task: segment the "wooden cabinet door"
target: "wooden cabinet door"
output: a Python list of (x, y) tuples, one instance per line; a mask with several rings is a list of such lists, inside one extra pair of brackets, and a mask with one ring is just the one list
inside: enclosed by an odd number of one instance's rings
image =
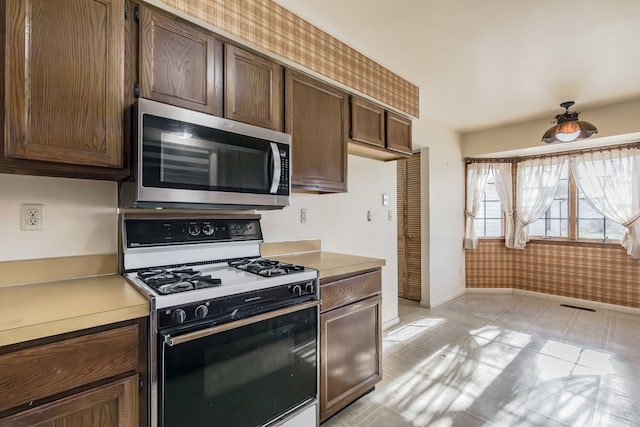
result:
[(139, 425), (138, 414), (139, 399), (138, 394), (138, 374), (119, 381), (95, 388), (25, 411), (4, 419), (0, 419), (0, 427), (27, 427), (36, 425), (40, 427), (75, 426), (108, 427), (130, 427)]
[(387, 134), (386, 143), (387, 148), (391, 150), (406, 154), (412, 154), (412, 124), (411, 120), (394, 113), (387, 111), (386, 116), (386, 130)]
[(351, 115), (351, 127), (350, 136), (353, 141), (360, 142), (383, 148), (385, 147), (385, 109), (375, 104), (355, 96), (352, 96), (350, 109)]
[(263, 127), (281, 131), (283, 127), (283, 71), (280, 65), (266, 58), (251, 53), (230, 44), (226, 44), (225, 49), (225, 117), (231, 119)]
[(142, 97), (219, 116), (223, 115), (222, 102), (222, 88), (223, 44), (208, 31), (172, 15), (147, 7), (140, 7), (140, 93)]
[(417, 153), (407, 159), (397, 161), (397, 216), (398, 274), (398, 297), (421, 301), (421, 217), (422, 213), (421, 206), (421, 155)]
[(381, 298), (377, 296), (321, 314), (320, 323), (320, 422), (325, 420), (372, 388), (381, 378)]
[(124, 0), (5, 0), (5, 19), (6, 31), (4, 43), (5, 78), (3, 107), (5, 116), (4, 137), (4, 156), (11, 158), (118, 168), (123, 164), (122, 126), (124, 115)]
[(285, 132), (292, 134), (292, 188), (324, 192), (347, 192), (347, 152), (349, 116), (348, 111), (348, 94), (316, 80), (290, 70), (285, 71)]

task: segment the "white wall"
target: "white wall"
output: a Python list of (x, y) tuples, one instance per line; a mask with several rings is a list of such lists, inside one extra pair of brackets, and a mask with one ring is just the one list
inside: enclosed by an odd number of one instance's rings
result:
[(460, 145), (460, 136), (456, 133), (424, 118), (413, 122), (413, 141), (419, 146), (428, 147), (428, 151), (423, 151), (424, 158), (421, 167), (423, 194), (428, 197), (428, 205), (423, 211), (422, 233), (423, 247), (428, 244), (428, 250), (422, 255), (429, 257), (428, 263), (423, 262), (423, 274), (428, 274), (428, 278), (423, 277), (423, 289), (429, 289), (429, 297), (423, 296), (423, 305), (434, 307), (465, 293), (463, 240), (464, 224), (464, 165)]
[[(461, 138), (462, 152), (463, 157), (469, 157), (486, 154), (533, 147), (547, 146), (541, 140), (542, 134), (554, 124), (548, 123), (553, 115), (546, 117), (463, 134)], [(637, 119), (640, 115), (640, 99), (636, 99), (594, 108), (578, 108), (577, 111), (581, 111), (579, 118), (595, 125), (598, 129), (598, 134), (590, 139), (608, 137), (623, 134), (630, 134), (640, 131), (640, 123)], [(563, 111), (558, 109), (557, 114)]]
[[(0, 174), (0, 235), (2, 239), (0, 246), (0, 261), (83, 255), (90, 254), (115, 253), (117, 249), (117, 184), (112, 182)], [(44, 203), (44, 229), (40, 231), (20, 231), (20, 203)]]
[[(396, 178), (396, 162), (382, 162), (349, 155), (348, 166), (348, 193), (315, 195), (294, 193), (292, 205), (280, 211), (262, 211), (262, 224), (265, 241), (269, 242), (311, 239), (322, 239), (322, 250), (386, 259), (386, 266), (382, 268), (383, 294), (383, 305), (382, 309), (383, 323), (395, 320), (398, 314), (397, 301), (397, 234), (396, 211), (397, 201)], [(300, 208), (307, 208), (308, 219), (306, 224), (300, 224)], [(389, 206), (382, 206), (382, 194), (389, 194)], [(367, 220), (367, 210), (372, 211), (372, 221)], [(392, 210), (392, 221), (388, 220), (388, 210)]]
[[(397, 316), (397, 246), (396, 223), (396, 162), (384, 162), (349, 156), (348, 171), (348, 193), (319, 195), (294, 193), (292, 205), (282, 210), (259, 212), (263, 215), (262, 226), (266, 242), (312, 239), (321, 239), (323, 250), (386, 259), (386, 266), (382, 268), (383, 288), (383, 321), (393, 321)], [(117, 252), (117, 183), (101, 181), (0, 174), (0, 234), (4, 240), (0, 247), (0, 261), (110, 253)], [(44, 203), (44, 231), (20, 231), (20, 207), (21, 203)], [(308, 209), (307, 224), (300, 224), (300, 208)], [(382, 193), (389, 194), (389, 206), (382, 206)], [(372, 221), (367, 221), (367, 210), (372, 210)], [(388, 221), (388, 210), (392, 210), (392, 220)]]

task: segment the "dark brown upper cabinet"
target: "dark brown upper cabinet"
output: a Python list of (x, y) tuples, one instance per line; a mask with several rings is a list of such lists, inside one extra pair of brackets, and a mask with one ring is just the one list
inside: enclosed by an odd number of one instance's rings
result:
[(123, 178), (123, 146), (124, 98), (125, 0), (5, 0), (0, 3), (3, 33), (1, 53), (3, 63), (0, 67), (4, 90), (0, 89), (0, 97), (4, 114), (0, 162), (0, 172), (116, 179)]
[(222, 91), (223, 63), (223, 43), (214, 37), (211, 32), (177, 17), (150, 7), (145, 6), (140, 8), (139, 48), (140, 52), (140, 96), (169, 104), (218, 116), (223, 116), (223, 95)]
[(351, 96), (351, 127), (350, 136), (353, 141), (369, 144), (381, 148), (385, 148), (385, 112), (384, 108), (356, 96)]
[(333, 87), (299, 73), (286, 69), (285, 74), (285, 132), (292, 134), (292, 187), (296, 189), (323, 192), (347, 192), (347, 153), (349, 118), (349, 103), (347, 94)]
[(232, 45), (226, 43), (225, 48), (225, 117), (231, 119), (275, 130), (282, 131), (283, 127), (283, 100), (284, 96), (283, 83), (283, 70), (282, 66), (264, 57), (249, 52)]
[(391, 112), (376, 104), (365, 100), (356, 96), (352, 96), (350, 107), (351, 120), (349, 153), (380, 160), (393, 160), (408, 157), (412, 153), (411, 140), (411, 120)]
[(386, 114), (386, 145), (388, 149), (400, 153), (410, 155), (412, 154), (412, 124), (411, 120), (397, 114), (387, 111)]

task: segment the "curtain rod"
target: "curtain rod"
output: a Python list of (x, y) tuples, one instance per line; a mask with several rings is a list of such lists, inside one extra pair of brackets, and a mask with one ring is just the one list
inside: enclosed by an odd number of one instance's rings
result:
[(477, 163), (516, 163), (525, 160), (567, 156), (569, 157), (586, 153), (607, 151), (624, 148), (640, 148), (640, 141), (637, 142), (599, 147), (586, 148), (578, 150), (570, 150), (545, 154), (513, 157), (493, 158), (464, 158), (466, 164)]

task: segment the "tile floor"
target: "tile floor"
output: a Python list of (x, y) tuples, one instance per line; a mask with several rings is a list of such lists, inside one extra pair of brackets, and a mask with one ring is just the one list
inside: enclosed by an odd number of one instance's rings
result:
[(470, 293), (431, 310), (425, 309), (410, 301), (399, 300), (400, 324), (384, 332), (383, 341), (383, 380), (375, 389), (324, 423), (322, 427), (487, 426), (640, 426), (640, 316), (605, 310), (592, 312), (561, 307), (559, 301), (513, 294), (476, 294)]

